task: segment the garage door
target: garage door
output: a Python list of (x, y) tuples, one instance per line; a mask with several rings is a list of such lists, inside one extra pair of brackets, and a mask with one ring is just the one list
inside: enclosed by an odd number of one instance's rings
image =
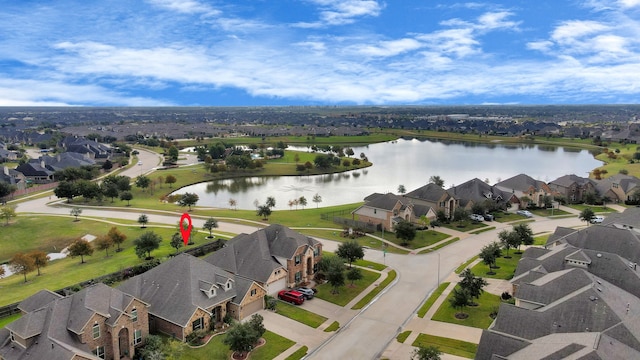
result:
[(257, 300), (245, 305), (242, 310), (243, 319), (253, 314), (254, 313), (263, 309), (263, 298), (261, 298)]
[(279, 291), (285, 289), (286, 287), (286, 277), (284, 277), (274, 282), (269, 285), (267, 290), (268, 294), (275, 297)]

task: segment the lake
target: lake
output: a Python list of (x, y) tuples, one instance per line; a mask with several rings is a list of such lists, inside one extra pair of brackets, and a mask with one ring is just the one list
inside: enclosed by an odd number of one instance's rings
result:
[[(523, 172), (537, 179), (548, 182), (568, 173), (586, 177), (590, 171), (602, 164), (586, 150), (538, 145), (492, 143), (488, 144), (432, 140), (399, 140), (353, 148), (357, 158), (363, 152), (374, 165), (368, 168), (336, 174), (309, 176), (252, 177), (248, 178), (221, 180), (191, 185), (181, 189), (175, 193), (196, 192), (199, 196), (198, 206), (229, 208), (229, 199), (236, 200), (238, 209), (255, 209), (255, 203), (264, 204), (269, 195), (276, 199), (276, 210), (289, 210), (288, 201), (304, 196), (308, 203), (307, 207), (324, 206), (361, 202), (365, 196), (375, 192), (383, 193), (390, 192), (397, 193), (398, 185), (403, 185), (408, 192), (426, 184), (431, 176), (438, 175), (445, 181), (445, 189), (474, 178), (487, 179), (492, 184)], [(315, 193), (322, 197), (322, 202), (318, 204), (311, 202)], [(289, 150), (310, 151), (305, 147), (288, 147)]]

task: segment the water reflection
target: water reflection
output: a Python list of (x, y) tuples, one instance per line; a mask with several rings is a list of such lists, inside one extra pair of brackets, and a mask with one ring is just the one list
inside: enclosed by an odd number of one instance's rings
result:
[[(229, 198), (235, 200), (239, 209), (255, 209), (256, 201), (262, 205), (268, 196), (276, 197), (276, 210), (287, 209), (287, 202), (304, 196), (309, 202), (316, 193), (322, 196), (322, 206), (361, 202), (365, 196), (375, 192), (395, 192), (399, 185), (404, 185), (408, 192), (425, 184), (431, 176), (436, 175), (444, 179), (446, 188), (474, 178), (489, 179), (492, 184), (523, 172), (536, 179), (548, 182), (560, 176), (573, 173), (581, 176), (601, 165), (588, 151), (570, 148), (559, 148), (548, 145), (537, 146), (532, 144), (470, 143), (449, 140), (439, 141), (430, 139), (408, 140), (401, 139), (396, 142), (373, 144), (367, 147), (352, 147), (357, 158), (363, 152), (375, 165), (365, 169), (341, 173), (312, 176), (304, 175), (285, 177), (253, 177), (213, 181), (182, 188), (179, 192), (196, 192), (200, 197), (199, 206), (228, 207)], [(309, 148), (303, 146), (293, 149), (308, 152)]]

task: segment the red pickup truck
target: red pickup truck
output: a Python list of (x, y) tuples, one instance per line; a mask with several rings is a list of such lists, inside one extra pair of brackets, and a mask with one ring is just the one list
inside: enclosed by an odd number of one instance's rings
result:
[(281, 290), (278, 294), (278, 298), (281, 300), (294, 304), (300, 305), (305, 302), (305, 298), (303, 294), (297, 291), (291, 290)]

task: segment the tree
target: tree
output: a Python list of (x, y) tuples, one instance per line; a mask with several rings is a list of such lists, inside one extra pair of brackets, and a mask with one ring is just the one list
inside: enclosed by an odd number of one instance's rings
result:
[(111, 202), (113, 203), (115, 197), (118, 197), (119, 193), (118, 186), (114, 183), (103, 183), (102, 190), (104, 196), (111, 198)]
[(480, 277), (476, 277), (467, 267), (459, 276), (463, 279), (459, 282), (459, 286), (466, 291), (469, 295), (471, 299), (477, 299), (481, 296), (484, 291), (483, 289), (488, 285), (487, 281)]
[(119, 200), (123, 200), (127, 201), (127, 206), (130, 206), (130, 200), (134, 199), (133, 198), (133, 196), (131, 192), (129, 191), (125, 191), (121, 193), (119, 198), (121, 199)]
[(396, 238), (402, 240), (402, 245), (406, 245), (414, 239), (416, 235), (416, 230), (415, 226), (411, 223), (403, 220), (396, 224), (394, 228)]
[(589, 205), (594, 205), (598, 200), (598, 196), (593, 192), (588, 192), (584, 194), (584, 202)]
[(412, 360), (441, 360), (442, 353), (437, 347), (432, 345), (429, 345), (425, 347), (421, 346), (414, 350), (412, 354)]
[(35, 269), (35, 264), (33, 258), (25, 254), (21, 253), (18, 253), (14, 255), (10, 261), (10, 265), (14, 273), (18, 273), (23, 274), (25, 284), (27, 281), (27, 274)]
[(255, 332), (255, 336), (257, 337), (256, 341), (261, 338), (266, 331), (266, 329), (264, 326), (263, 321), (263, 317), (259, 314), (253, 314), (250, 319), (248, 323), (250, 328)]
[(489, 266), (489, 272), (486, 274), (492, 275), (496, 274), (493, 272), (492, 267), (496, 260), (496, 255), (494, 250), (491, 245), (492, 244), (490, 244), (483, 247), (482, 248), (480, 253), (479, 256), (482, 260), (484, 264)]
[(137, 176), (135, 183), (136, 187), (143, 189), (143, 193), (147, 187), (151, 184), (151, 180), (148, 177), (144, 176), (139, 176), (138, 178)]
[(121, 250), (120, 246), (127, 238), (127, 236), (118, 230), (117, 227), (112, 227), (109, 231), (107, 235), (111, 240), (117, 247), (116, 252), (120, 252)]
[(269, 207), (270, 208), (274, 208), (276, 205), (276, 201), (274, 197), (270, 196), (268, 196), (265, 205)]
[(150, 259), (151, 257), (151, 251), (158, 249), (162, 241), (161, 237), (152, 231), (147, 231), (137, 238), (134, 241), (136, 255), (141, 259), (143, 258)]
[(406, 189), (404, 185), (400, 184), (402, 185), (399, 185), (397, 191), (398, 193), (402, 194), (406, 193)]
[(144, 360), (165, 360), (164, 347), (162, 337), (158, 335), (151, 335), (151, 334), (146, 337), (145, 341), (145, 345), (139, 349), (140, 354)]
[(179, 233), (174, 233), (170, 241), (170, 246), (176, 249), (176, 255), (178, 252), (179, 248), (183, 246), (184, 245), (184, 241), (181, 234)]
[(261, 336), (254, 328), (250, 322), (238, 323), (231, 328), (226, 334), (225, 338), (223, 339), (223, 343), (229, 347), (233, 352), (239, 352), (243, 354), (252, 350), (254, 345), (257, 343)]
[(218, 228), (218, 222), (217, 220), (213, 218), (210, 218), (204, 223), (203, 228), (204, 229), (209, 231), (209, 235), (208, 238), (213, 238), (212, 231), (214, 228)]
[(141, 214), (138, 219), (137, 222), (141, 224), (141, 228), (146, 228), (146, 224), (148, 223), (148, 216), (145, 214)]
[(341, 243), (338, 247), (335, 253), (338, 257), (345, 259), (349, 263), (349, 267), (352, 268), (351, 263), (359, 259), (363, 259), (364, 255), (364, 251), (362, 246), (355, 240), (352, 240), (347, 242)]
[(171, 146), (168, 150), (168, 155), (170, 159), (172, 162), (176, 162), (178, 159), (179, 155), (179, 151), (175, 145), (171, 145)]
[(270, 207), (266, 205), (262, 205), (258, 207), (257, 214), (258, 216), (262, 216), (263, 220), (268, 220), (268, 218), (271, 214), (272, 212)]
[(434, 184), (442, 188), (444, 187), (444, 181), (441, 177), (437, 175), (434, 175), (430, 177), (429, 182), (430, 183)]
[(70, 257), (74, 257), (79, 256), (81, 257), (81, 264), (85, 263), (84, 256), (90, 256), (93, 254), (94, 250), (90, 243), (83, 239), (78, 239), (72, 244), (68, 247)]
[(532, 229), (525, 223), (521, 223), (513, 226), (513, 230), (516, 234), (517, 240), (517, 247), (519, 251), (521, 245), (527, 246), (532, 245), (534, 241)]
[(303, 210), (306, 205), (307, 207), (308, 202), (306, 198), (307, 197), (302, 196), (298, 199), (298, 204), (303, 207)]
[(1, 181), (0, 182), (0, 199), (2, 199), (6, 197), (16, 190), (16, 189), (15, 185), (12, 185), (8, 183)]
[(196, 193), (192, 193), (186, 192), (188, 193), (183, 194), (178, 201), (178, 205), (182, 207), (188, 206), (189, 210), (187, 211), (191, 211), (191, 207), (197, 205), (195, 204), (199, 201), (199, 197)]
[(79, 195), (75, 184), (69, 181), (60, 181), (57, 186), (54, 190), (54, 194), (59, 198), (67, 198), (67, 202), (70, 203), (75, 196)]
[(525, 209), (529, 207), (532, 201), (528, 196), (523, 196), (519, 198), (521, 206), (522, 204), (524, 209)]
[(82, 211), (83, 210), (77, 207), (75, 207), (71, 209), (70, 214), (75, 217), (75, 220), (73, 221), (79, 221), (78, 218), (79, 215), (81, 215)]
[(7, 205), (0, 207), (0, 218), (4, 218), (6, 221), (5, 225), (9, 225), (9, 221), (11, 217), (16, 217), (16, 210), (15, 212), (16, 207), (12, 205)]
[(101, 236), (98, 236), (93, 242), (97, 250), (105, 250), (106, 254), (106, 257), (109, 257), (108, 250), (109, 252), (109, 248), (113, 246), (113, 241), (109, 236), (105, 235)]
[(352, 267), (347, 273), (346, 275), (347, 279), (351, 281), (351, 286), (353, 286), (355, 281), (361, 280), (363, 277), (363, 275), (360, 269), (356, 267)]
[(332, 287), (332, 293), (334, 294), (338, 293), (339, 287), (344, 285), (344, 260), (337, 256), (323, 256), (318, 264), (318, 268), (321, 273), (325, 276), (328, 282)]
[(587, 207), (581, 211), (579, 216), (580, 220), (587, 222), (588, 225), (595, 217), (595, 214), (591, 208)]
[(48, 262), (50, 259), (45, 252), (39, 250), (35, 250), (26, 255), (28, 255), (31, 259), (32, 258), (35, 268), (36, 266), (37, 271), (37, 275), (39, 276), (41, 275), (40, 268), (45, 267), (47, 266)]
[(312, 201), (317, 204), (317, 208), (319, 207), (319, 203), (323, 202), (322, 201), (322, 196), (321, 196), (317, 193), (313, 196)]
[(470, 305), (470, 297), (467, 291), (457, 286), (452, 292), (451, 297), (448, 299), (451, 306), (455, 309), (461, 311), (458, 313), (456, 315), (457, 318), (465, 318), (468, 316), (463, 312), (466, 307)]
[(505, 229), (501, 231), (498, 235), (499, 240), (501, 244), (506, 251), (507, 255), (506, 254), (505, 258), (510, 258), (509, 253), (509, 249), (517, 247), (519, 242), (518, 236), (515, 231), (509, 231)]
[(453, 221), (459, 221), (468, 219), (469, 215), (469, 212), (465, 209), (461, 207), (459, 207), (455, 209), (453, 213)]
[(169, 184), (169, 187), (172, 188), (172, 186), (177, 180), (175, 176), (173, 175), (167, 175), (164, 180), (166, 184)]
[(229, 203), (230, 208), (234, 208), (232, 209), (237, 210), (237, 202), (236, 200), (231, 198), (228, 203)]

